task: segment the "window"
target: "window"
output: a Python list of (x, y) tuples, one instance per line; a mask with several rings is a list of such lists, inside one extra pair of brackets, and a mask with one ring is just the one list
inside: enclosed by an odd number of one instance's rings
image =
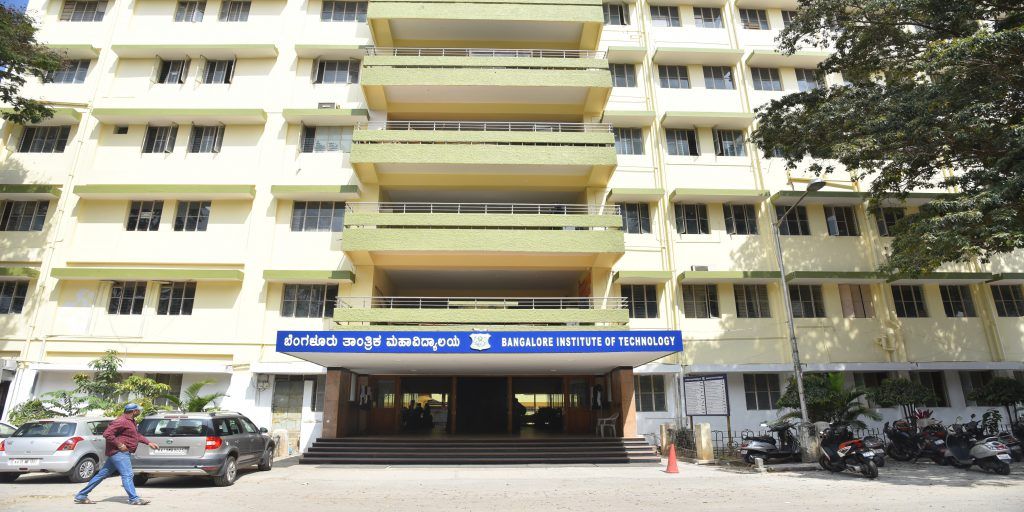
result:
[(718, 300), (717, 285), (710, 284), (708, 285), (682, 285), (682, 292), (684, 315), (685, 318), (720, 318), (720, 313)]
[(294, 201), (291, 222), (291, 231), (296, 232), (320, 232), (324, 231), (339, 232), (343, 230), (345, 202), (319, 201)]
[(755, 207), (749, 204), (723, 204), (724, 217), (727, 233), (737, 235), (757, 235), (758, 231)]
[(224, 125), (214, 126), (194, 126), (191, 131), (188, 149), (188, 153), (216, 153), (220, 151), (222, 146), (224, 131)]
[(791, 25), (797, 14), (797, 11), (787, 10), (782, 10), (781, 13), (784, 27), (788, 27)]
[(55, 126), (37, 127), (31, 126), (24, 128), (21, 140), (18, 146), (18, 151), (24, 153), (60, 153), (64, 152), (70, 133), (70, 126)]
[(203, 83), (208, 84), (230, 84), (233, 78), (236, 62), (233, 60), (210, 60), (206, 61), (205, 69), (203, 75)]
[(160, 285), (160, 292), (157, 315), (191, 315), (195, 298), (196, 282), (175, 282), (173, 283), (165, 283)]
[(895, 226), (905, 215), (905, 209), (894, 207), (883, 207), (878, 209), (876, 216), (876, 221), (880, 235), (884, 237), (889, 237), (893, 236)]
[(332, 316), (338, 293), (338, 285), (314, 284), (284, 284), (281, 312), (282, 317), (309, 318), (323, 318)]
[(739, 130), (725, 130), (713, 129), (713, 140), (717, 156), (746, 156), (745, 138), (743, 132)]
[[(146, 373), (145, 377), (153, 380), (158, 383), (168, 385), (171, 390), (166, 394), (176, 397), (180, 397), (182, 385), (183, 374), (157, 373)], [(159, 406), (170, 406), (171, 404), (167, 398), (160, 397), (153, 400), (153, 404)], [(101, 431), (99, 435), (103, 435)]]
[(772, 68), (751, 68), (753, 84), (755, 90), (764, 91), (782, 91), (783, 89), (778, 69)]
[(840, 284), (838, 286), (844, 318), (873, 318), (874, 314), (872, 296), (869, 285), (862, 285)]
[(66, 1), (63, 6), (59, 19), (62, 21), (83, 22), (100, 22), (103, 20), (107, 1)]
[(221, 8), (218, 16), (218, 20), (224, 22), (247, 22), (252, 2), (246, 1), (230, 0), (226, 0), (221, 4)]
[(829, 236), (860, 236), (859, 229), (854, 209), (853, 207), (845, 206), (826, 206), (824, 209)]
[(915, 318), (928, 316), (923, 296), (922, 286), (912, 285), (891, 286), (896, 316), (903, 318)]
[(202, 21), (207, 2), (191, 1), (179, 1), (175, 12), (174, 19), (175, 22), (188, 22), (197, 23)]
[(723, 28), (721, 9), (712, 7), (694, 7), (694, 14), (695, 24), (697, 28)]
[(771, 318), (768, 296), (767, 285), (734, 285), (734, 291), (737, 314), (737, 318)]
[(969, 287), (965, 285), (940, 285), (939, 289), (942, 300), (943, 306), (946, 316), (951, 318), (964, 317), (973, 317), (977, 316), (975, 310)]
[(312, 79), (314, 84), (358, 84), (360, 61), (354, 59), (344, 60), (314, 60), (313, 75)]
[(733, 80), (732, 68), (728, 66), (703, 66), (703, 71), (706, 89), (723, 90), (732, 90), (736, 88)]
[(677, 204), (674, 205), (676, 225), (677, 232), (680, 234), (710, 234), (708, 219), (707, 206), (704, 204)]
[(319, 375), (315, 376), (309, 376), (304, 379), (313, 381), (313, 394), (312, 392), (310, 407), (313, 412), (321, 412), (323, 411), (326, 386), (326, 375)]
[(813, 69), (795, 69), (798, 89), (800, 91), (807, 91), (815, 89), (820, 86), (817, 71)]
[(91, 61), (87, 59), (77, 59), (65, 61), (61, 69), (47, 73), (43, 81), (49, 83), (72, 84), (79, 84), (84, 83)]
[[(880, 372), (853, 372), (854, 382), (855, 386), (862, 389), (871, 390), (877, 389), (883, 382), (891, 378), (890, 373), (882, 371)], [(868, 398), (868, 406), (875, 408), (879, 406)]]
[(157, 231), (159, 227), (162, 212), (163, 200), (157, 200), (155, 201), (132, 201), (130, 204), (129, 213), (126, 226), (126, 231)]
[(637, 412), (666, 412), (666, 401), (665, 382), (664, 375), (657, 374), (655, 375), (635, 375), (635, 396)]
[(169, 153), (173, 152), (174, 147), (177, 135), (177, 125), (170, 126), (148, 126), (144, 140), (143, 149), (143, 153)]
[(917, 372), (911, 372), (911, 380), (924, 386), (933, 392), (936, 396), (937, 400), (920, 404), (926, 407), (948, 407), (949, 405), (944, 376), (942, 371), (919, 371)]
[(802, 236), (810, 235), (809, 223), (805, 206), (797, 206), (794, 208), (785, 205), (775, 206), (776, 214), (776, 218), (779, 223), (779, 231), (781, 235)]
[(351, 146), (352, 134), (352, 129), (349, 127), (331, 126), (303, 126), (302, 131), (302, 137), (300, 150), (304, 153), (308, 153), (349, 151)]
[(642, 135), (642, 130), (639, 128), (614, 128), (613, 131), (615, 142), (616, 153), (623, 155), (640, 155), (644, 154)]
[(165, 60), (161, 59), (159, 62), (159, 68), (157, 82), (161, 84), (183, 84), (187, 77), (190, 64), (190, 59), (178, 60)]
[(108, 314), (121, 315), (137, 315), (142, 314), (147, 285), (147, 282), (135, 281), (130, 281), (126, 282), (113, 282), (111, 288), (110, 300), (108, 306)]
[(743, 374), (747, 410), (771, 410), (776, 409), (776, 403), (780, 396), (780, 380), (778, 374)]
[(321, 21), (348, 22), (366, 22), (367, 16), (367, 8), (368, 2), (334, 1), (324, 1), (321, 14)]
[(767, 15), (765, 10), (745, 9), (740, 9), (739, 11), (742, 28), (754, 30), (769, 30), (770, 27), (768, 21)]
[(822, 318), (826, 317), (823, 303), (821, 285), (789, 285), (790, 300), (794, 318)]
[(1024, 288), (1020, 285), (993, 285), (991, 288), (998, 316), (1003, 317), (1024, 317)]
[(613, 81), (613, 87), (637, 87), (635, 65), (631, 64), (609, 64)]
[(211, 206), (211, 201), (178, 201), (176, 214), (174, 224), (174, 231), (207, 231)]
[(0, 218), (0, 231), (42, 231), (48, 210), (49, 201), (4, 201), (2, 215)]
[(668, 145), (667, 151), (669, 155), (678, 156), (699, 156), (696, 131), (691, 129), (666, 129), (666, 137)]
[(967, 406), (979, 406), (984, 407), (1001, 405), (999, 404), (979, 403), (967, 397), (975, 390), (984, 387), (995, 377), (991, 371), (960, 371), (959, 374), (961, 385)]
[(21, 314), (23, 309), (27, 294), (28, 281), (23, 280), (13, 281), (9, 280), (7, 281), (0, 281), (0, 314)]
[(653, 27), (680, 27), (681, 25), (678, 7), (674, 6), (650, 6)]
[(603, 4), (604, 24), (607, 25), (611, 25), (622, 26), (629, 25), (628, 12), (628, 6), (621, 4)]
[(623, 217), (623, 232), (634, 234), (651, 234), (651, 229), (649, 207), (648, 203), (619, 203), (620, 210)]
[(622, 285), (621, 288), (623, 297), (625, 298), (629, 308), (629, 318), (658, 318), (658, 310), (657, 285)]
[(690, 88), (690, 84), (688, 74), (688, 70), (686, 66), (678, 65), (658, 65), (659, 79), (659, 84), (661, 88), (665, 88), (686, 89)]

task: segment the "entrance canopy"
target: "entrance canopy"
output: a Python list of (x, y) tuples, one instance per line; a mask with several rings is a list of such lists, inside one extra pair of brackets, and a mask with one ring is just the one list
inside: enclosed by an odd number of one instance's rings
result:
[(359, 374), (436, 375), (493, 375), (601, 374), (618, 367), (635, 367), (684, 350), (680, 331), (626, 331), (278, 331), (277, 351), (330, 368), (344, 368)]

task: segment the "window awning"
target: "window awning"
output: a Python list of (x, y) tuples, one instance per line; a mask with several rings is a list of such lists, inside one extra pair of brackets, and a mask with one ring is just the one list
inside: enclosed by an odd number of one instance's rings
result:
[(739, 62), (743, 54), (743, 50), (711, 48), (663, 47), (657, 47), (653, 59), (654, 63), (666, 65), (703, 65), (732, 66)]
[(662, 117), (662, 126), (666, 128), (682, 128), (709, 127), (721, 129), (733, 129), (742, 130), (750, 127), (753, 121), (753, 114), (740, 112), (707, 112), (685, 111), (668, 111)]
[(663, 189), (657, 188), (615, 188), (610, 191), (607, 197), (608, 202), (619, 202), (623, 201), (630, 202), (655, 202), (661, 199), (665, 193)]
[(995, 285), (1001, 285), (1024, 284), (1024, 272), (1015, 273), (1011, 272), (1006, 273), (998, 273), (994, 274), (990, 282)]
[(30, 267), (0, 266), (0, 279), (13, 280), (29, 280), (38, 278), (40, 273), (38, 268)]
[[(32, 124), (31, 126), (49, 126), (76, 125), (80, 122), (82, 114), (75, 109), (71, 108), (54, 108), (52, 116), (37, 123)], [(14, 113), (14, 107), (1, 107), (0, 113)]]
[(606, 54), (607, 60), (611, 63), (638, 63), (642, 62), (647, 53), (647, 48), (643, 46), (609, 46), (606, 50)]
[(912, 284), (974, 284), (983, 283), (992, 280), (994, 276), (992, 273), (984, 272), (931, 272), (915, 278), (898, 279), (891, 281), (891, 284), (897, 285)]
[(685, 202), (689, 201), (698, 202), (723, 203), (739, 203), (741, 204), (760, 203), (768, 198), (768, 192), (763, 190), (745, 189), (688, 189), (680, 188), (674, 190), (670, 197), (670, 202)]
[(742, 284), (765, 284), (778, 282), (781, 273), (777, 271), (684, 271), (677, 280), (683, 284), (741, 283)]
[(88, 44), (73, 44), (51, 43), (45, 43), (47, 47), (63, 55), (68, 59), (94, 59), (98, 57), (101, 49)]
[(292, 283), (322, 283), (335, 284), (340, 282), (349, 283), (353, 283), (355, 279), (355, 275), (352, 271), (342, 270), (264, 270), (263, 275), (264, 280), (269, 282)]
[[(803, 200), (800, 204), (821, 204), (837, 206), (849, 206), (862, 204), (868, 199), (868, 194), (863, 192), (849, 191), (820, 191), (816, 192), (808, 192)], [(776, 192), (771, 198), (772, 203), (778, 205), (790, 205), (795, 204), (804, 193), (803, 191), (791, 190)]]
[(235, 269), (204, 269), (182, 268), (151, 268), (129, 267), (112, 268), (106, 267), (65, 267), (52, 269), (51, 276), (63, 280), (85, 280), (92, 281), (115, 280), (158, 281), (233, 281), (240, 282), (243, 278), (243, 271)]
[(266, 124), (267, 114), (263, 109), (255, 108), (110, 108), (95, 108), (92, 112), (93, 116), (103, 123), (108, 124), (154, 124), (158, 123), (195, 124), (205, 123), (231, 125), (243, 125)]
[(794, 271), (787, 274), (786, 279), (788, 283), (795, 284), (815, 284), (830, 283), (853, 284), (861, 284), (880, 283), (885, 281), (885, 275), (879, 272), (855, 271)]
[(772, 50), (753, 50), (746, 60), (747, 64), (752, 67), (759, 67), (778, 68), (782, 67), (795, 68), (815, 68), (831, 54), (829, 52), (811, 51), (798, 51), (791, 55), (786, 55), (780, 52)]
[(275, 44), (239, 44), (197, 43), (187, 44), (115, 44), (110, 47), (121, 59), (135, 59), (159, 57), (165, 59), (196, 58), (204, 57), (210, 59), (249, 58), (276, 58), (279, 52)]
[(37, 184), (0, 184), (0, 199), (19, 200), (50, 200), (59, 198), (61, 194), (61, 185)]
[(354, 45), (326, 44), (295, 44), (295, 50), (298, 58), (304, 58), (346, 59), (360, 59), (366, 55), (366, 46)]
[(94, 184), (92, 185), (78, 185), (74, 187), (74, 193), (84, 199), (107, 200), (178, 199), (211, 200), (252, 200), (255, 196), (255, 185), (198, 185), (134, 184)]
[(313, 108), (292, 108), (283, 110), (283, 116), (290, 124), (302, 124), (308, 126), (341, 125), (354, 125), (358, 123), (368, 121), (368, 110), (364, 109)]
[(661, 284), (672, 279), (673, 275), (672, 271), (636, 271), (624, 270), (615, 272), (613, 282), (621, 284)]
[(652, 111), (622, 111), (606, 110), (603, 115), (601, 122), (610, 124), (616, 127), (649, 127), (654, 121), (656, 117), (656, 113)]

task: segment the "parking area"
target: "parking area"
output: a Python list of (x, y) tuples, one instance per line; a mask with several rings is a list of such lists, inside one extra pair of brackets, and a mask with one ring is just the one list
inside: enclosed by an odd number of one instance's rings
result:
[[(882, 470), (879, 480), (869, 481), (852, 474), (831, 474), (819, 471), (755, 474), (745, 470), (680, 464), (680, 475), (665, 474), (660, 467), (643, 466), (497, 467), (312, 467), (282, 461), (271, 472), (245, 472), (233, 487), (217, 488), (202, 480), (155, 479), (140, 490), (140, 495), (154, 501), (149, 510), (186, 511), (266, 510), (278, 512), (328, 510), (406, 511), (441, 510), (455, 511), (664, 510), (694, 507), (698, 510), (790, 511), (800, 506), (814, 505), (818, 510), (842, 507), (869, 510), (954, 510), (1019, 511), (1024, 509), (1024, 465), (1016, 464), (1008, 477), (936, 466), (929, 463), (909, 464), (892, 463)], [(76, 509), (70, 499), (79, 486), (53, 476), (33, 475), (0, 487), (0, 511), (50, 511)], [(91, 496), (99, 503), (85, 510), (123, 510), (126, 501), (118, 478), (105, 481)]]

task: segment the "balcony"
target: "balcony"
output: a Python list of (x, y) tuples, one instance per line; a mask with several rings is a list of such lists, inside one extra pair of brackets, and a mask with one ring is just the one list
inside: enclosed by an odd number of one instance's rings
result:
[(530, 49), (444, 48), (393, 48), (373, 47), (366, 50), (367, 56), (363, 59), (360, 81), (368, 106), (374, 110), (386, 110), (392, 113), (420, 114), (427, 105), (429, 110), (469, 116), (483, 112), (509, 118), (527, 118), (576, 117), (601, 114), (611, 92), (611, 78), (604, 52), (571, 50)]
[(431, 297), (378, 296), (374, 297), (340, 297), (333, 316), (335, 322), (342, 324), (366, 324), (398, 326), (407, 325), (508, 325), (613, 327), (627, 324), (629, 320), (625, 299), (621, 297)]
[(351, 162), (362, 183), (386, 185), (429, 185), (445, 182), (466, 186), (494, 187), (499, 186), (560, 187), (565, 188), (604, 187), (617, 164), (611, 125), (586, 123), (470, 122), (464, 121), (389, 121), (357, 126), (353, 136)]
[(349, 203), (341, 247), (357, 266), (367, 264), (412, 267), (441, 267), (572, 268), (609, 267), (625, 252), (620, 218), (617, 206), (491, 203)]

